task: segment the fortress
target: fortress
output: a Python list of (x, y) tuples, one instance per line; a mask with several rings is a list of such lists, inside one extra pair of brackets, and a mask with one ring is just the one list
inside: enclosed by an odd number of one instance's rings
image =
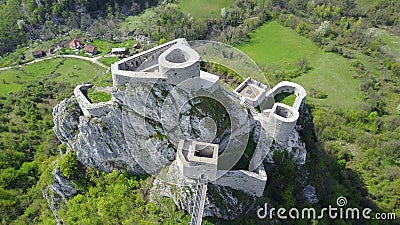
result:
[[(185, 39), (177, 39), (117, 62), (111, 66), (113, 85), (114, 90), (124, 90), (127, 84), (134, 86), (138, 86), (157, 82), (170, 85), (176, 85), (194, 78), (199, 86), (188, 87), (206, 91), (211, 95), (217, 90), (227, 92), (221, 84), (219, 76), (200, 70), (200, 64), (201, 56), (189, 46)], [(248, 77), (244, 82), (239, 85), (234, 91), (226, 95), (242, 106), (247, 108), (254, 120), (259, 122), (269, 138), (265, 141), (271, 146), (273, 141), (281, 143), (287, 142), (290, 134), (295, 128), (299, 116), (299, 112), (305, 103), (306, 91), (299, 84), (283, 81), (271, 89), (266, 85)], [(262, 197), (267, 180), (267, 176), (262, 163), (270, 149), (266, 148), (256, 148), (250, 162), (248, 170), (218, 170), (218, 144), (207, 143), (196, 140), (179, 139), (177, 146), (176, 162), (182, 174), (186, 177), (197, 180), (203, 184), (209, 182), (222, 186), (227, 186), (247, 193), (254, 196)], [(105, 115), (108, 107), (112, 107), (114, 96), (110, 102), (106, 103), (90, 104), (84, 93), (91, 85), (81, 85), (75, 88), (74, 94), (85, 116), (90, 117), (96, 117)], [(289, 105), (274, 102), (274, 97), (281, 93), (295, 94), (296, 98), (293, 105)]]

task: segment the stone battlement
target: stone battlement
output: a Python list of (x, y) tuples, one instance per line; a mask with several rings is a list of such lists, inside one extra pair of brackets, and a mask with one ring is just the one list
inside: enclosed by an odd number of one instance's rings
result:
[(112, 107), (112, 100), (108, 102), (96, 103), (91, 103), (88, 99), (84, 93), (88, 90), (94, 86), (91, 84), (81, 84), (83, 85), (78, 85), (74, 90), (74, 95), (84, 115), (84, 116), (89, 117), (93, 116), (96, 117), (100, 117), (105, 115), (110, 111), (110, 107)]

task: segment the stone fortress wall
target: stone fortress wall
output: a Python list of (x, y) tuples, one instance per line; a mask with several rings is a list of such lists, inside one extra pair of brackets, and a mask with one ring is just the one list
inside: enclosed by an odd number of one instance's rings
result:
[(113, 100), (109, 101), (110, 102), (92, 103), (90, 102), (84, 93), (88, 90), (94, 86), (91, 84), (81, 84), (83, 85), (78, 85), (74, 90), (74, 95), (85, 117), (101, 117), (106, 115), (110, 110), (111, 109)]
[(242, 103), (246, 101), (251, 105), (256, 108), (260, 103), (264, 101), (266, 96), (266, 91), (268, 87), (260, 82), (257, 81), (248, 77), (245, 81), (240, 84), (233, 92), (234, 94), (238, 96)]
[[(221, 85), (218, 76), (200, 70), (200, 56), (188, 44), (185, 39), (177, 39), (115, 63), (111, 67), (114, 88), (119, 89), (129, 83), (133, 85), (142, 85), (146, 83), (153, 83), (160, 81), (176, 85), (186, 80), (197, 79), (203, 89), (208, 89), (212, 93), (217, 89), (227, 92)], [(251, 109), (253, 117), (260, 122), (265, 131), (278, 142), (285, 142), (294, 128), (299, 116), (299, 110), (305, 102), (306, 93), (303, 87), (297, 84), (289, 82), (282, 82), (269, 91), (267, 86), (248, 77), (234, 92), (227, 95), (239, 103)], [(218, 185), (230, 187), (257, 196), (262, 196), (267, 180), (267, 175), (263, 167), (262, 162), (266, 155), (266, 149), (256, 149), (249, 170), (235, 170), (225, 171), (217, 170), (215, 159), (206, 162), (197, 157), (188, 157), (184, 147), (185, 140), (179, 145), (176, 159), (182, 173), (186, 176), (197, 179), (207, 176), (209, 180), (219, 177), (214, 183)], [(91, 104), (83, 93), (91, 85), (81, 85), (75, 88), (74, 93), (85, 116), (104, 116), (112, 103), (105, 103)], [(283, 92), (296, 94), (296, 99), (293, 106), (273, 102), (274, 96)], [(267, 109), (260, 113), (253, 109), (260, 104), (267, 105)]]
[(267, 178), (268, 178), (263, 165), (260, 165), (255, 171), (241, 170), (233, 170), (225, 171), (219, 170), (217, 175), (218, 179), (211, 182), (220, 186), (224, 186), (232, 188), (238, 190), (240, 190), (250, 195), (260, 197), (263, 195), (265, 187), (267, 182)]
[[(281, 103), (277, 103), (273, 104), (271, 109), (267, 109), (262, 112), (261, 120), (261, 124), (270, 135), (276, 140), (280, 142), (285, 142), (289, 139), (289, 134), (292, 132), (296, 125), (297, 121), (299, 117), (299, 112), (305, 103), (306, 97), (306, 93), (305, 89), (301, 86), (292, 82), (284, 81), (279, 83), (274, 87), (266, 93), (267, 98), (266, 99), (270, 101), (277, 95), (281, 93), (285, 93), (294, 94), (296, 98), (293, 105), (289, 106)], [(265, 104), (271, 106), (271, 102)]]

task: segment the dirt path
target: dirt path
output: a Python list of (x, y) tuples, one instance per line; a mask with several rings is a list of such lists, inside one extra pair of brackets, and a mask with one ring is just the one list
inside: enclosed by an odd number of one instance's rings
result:
[(106, 69), (108, 69), (110, 68), (97, 60), (103, 56), (100, 56), (93, 58), (76, 55), (55, 55), (57, 56), (52, 56), (38, 59), (25, 63), (21, 65), (5, 67), (0, 68), (0, 71), (2, 71), (15, 68), (20, 68), (24, 65), (28, 65), (56, 58), (72, 58), (84, 60), (89, 61), (102, 67)]

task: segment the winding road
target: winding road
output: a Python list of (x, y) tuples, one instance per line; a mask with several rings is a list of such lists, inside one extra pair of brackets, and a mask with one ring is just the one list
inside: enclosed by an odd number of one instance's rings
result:
[(94, 58), (76, 55), (63, 55), (63, 54), (61, 55), (50, 56), (48, 57), (36, 59), (32, 61), (20, 65), (5, 67), (0, 68), (0, 71), (2, 71), (15, 68), (20, 68), (24, 65), (28, 65), (56, 58), (74, 58), (89, 61), (102, 67), (106, 69), (108, 69), (110, 68), (97, 60), (103, 56), (99, 56)]

